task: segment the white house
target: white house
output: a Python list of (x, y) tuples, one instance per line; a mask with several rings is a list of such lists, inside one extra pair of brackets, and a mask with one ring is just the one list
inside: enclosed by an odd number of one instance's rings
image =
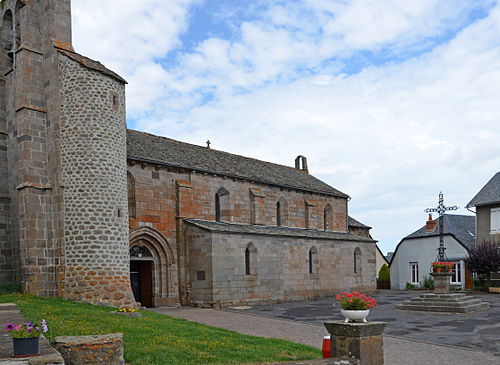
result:
[[(407, 282), (418, 286), (422, 285), (424, 278), (432, 271), (431, 265), (437, 258), (439, 243), (439, 218), (433, 221), (431, 214), (426, 225), (402, 239), (397, 246), (390, 263), (391, 275), (391, 289), (398, 290), (405, 289)], [(446, 250), (447, 261), (455, 263), (451, 280), (451, 285), (465, 289), (466, 279), (466, 270), (464, 262), (468, 255), (467, 249), (475, 244), (475, 216), (444, 214), (444, 243)]]

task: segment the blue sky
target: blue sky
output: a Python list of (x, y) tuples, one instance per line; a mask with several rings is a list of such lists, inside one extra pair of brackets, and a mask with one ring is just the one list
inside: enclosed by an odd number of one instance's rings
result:
[[(306, 155), (311, 173), (352, 197), (349, 207), (351, 216), (373, 227), (372, 234), (383, 252), (392, 251), (401, 238), (422, 226), (428, 216), (422, 210), (437, 205), (438, 191), (444, 191), (446, 204), (464, 207), (499, 168), (500, 162), (500, 6), (496, 1), (422, 1), (376, 0), (330, 1), (323, 0), (281, 1), (123, 0), (119, 9), (113, 0), (73, 0), (73, 44), (78, 52), (100, 61), (127, 79), (127, 122), (129, 127), (202, 145), (210, 138), (213, 148), (291, 166), (297, 154)], [(456, 214), (473, 214), (461, 208)]]

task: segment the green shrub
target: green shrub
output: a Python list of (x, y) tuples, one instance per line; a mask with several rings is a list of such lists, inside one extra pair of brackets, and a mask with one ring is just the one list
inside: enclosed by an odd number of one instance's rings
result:
[(488, 291), (488, 290), (485, 284), (485, 280), (483, 277), (479, 277), (473, 280), (473, 290), (480, 291)]
[(415, 287), (417, 286), (408, 282), (406, 284), (406, 290), (413, 289), (417, 288)]
[(21, 291), (21, 287), (19, 282), (9, 282), (5, 283), (0, 283), (0, 295), (12, 293), (18, 293)]
[(434, 282), (432, 278), (433, 277), (424, 276), (423, 282), (422, 283), (422, 287), (426, 289), (433, 290), (434, 288)]
[(390, 270), (387, 264), (383, 264), (383, 265), (379, 271), (378, 276), (378, 280), (381, 281), (390, 281)]

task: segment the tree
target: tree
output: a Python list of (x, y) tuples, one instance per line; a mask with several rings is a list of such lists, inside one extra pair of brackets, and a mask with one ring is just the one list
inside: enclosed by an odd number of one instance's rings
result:
[(378, 277), (379, 281), (390, 281), (390, 270), (387, 264), (383, 264), (380, 270), (379, 269)]
[(492, 272), (496, 272), (500, 271), (500, 247), (497, 246), (496, 243), (489, 241), (485, 241), (478, 245), (477, 244), (468, 250), (469, 256), (465, 261), (465, 263), (469, 269), (479, 274), (486, 274), (487, 278), (487, 282), (488, 288), (490, 285), (490, 275)]

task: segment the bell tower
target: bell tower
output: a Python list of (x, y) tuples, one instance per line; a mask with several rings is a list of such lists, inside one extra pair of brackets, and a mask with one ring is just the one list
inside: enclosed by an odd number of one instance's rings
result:
[(43, 296), (59, 296), (73, 300), (106, 305), (136, 307), (129, 281), (129, 252), (127, 206), (125, 98), (125, 80), (99, 63), (76, 53), (71, 45), (71, 0), (3, 0), (1, 9), (0, 78), (0, 206), (0, 247), (4, 259), (0, 259), (0, 274), (13, 280), (20, 280), (23, 292)]

